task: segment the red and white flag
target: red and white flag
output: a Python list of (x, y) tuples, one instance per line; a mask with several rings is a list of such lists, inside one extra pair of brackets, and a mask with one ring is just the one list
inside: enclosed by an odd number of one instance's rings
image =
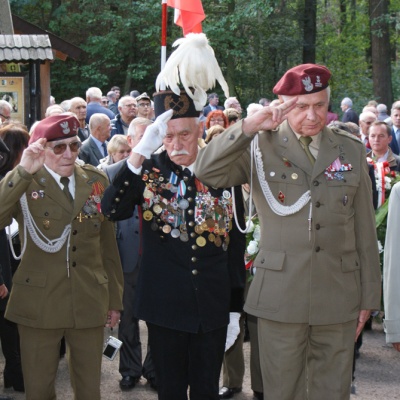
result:
[(183, 29), (183, 35), (185, 36), (189, 33), (202, 33), (202, 28), (201, 23), (205, 18), (205, 16), (201, 0), (167, 0), (167, 5), (175, 9), (175, 17), (174, 22)]

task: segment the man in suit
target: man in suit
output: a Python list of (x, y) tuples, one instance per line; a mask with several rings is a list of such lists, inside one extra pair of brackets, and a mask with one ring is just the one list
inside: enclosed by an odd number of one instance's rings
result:
[(209, 104), (205, 107), (204, 106), (203, 113), (204, 117), (208, 117), (207, 116), (211, 111), (218, 110), (224, 110), (224, 107), (218, 105), (219, 101), (219, 96), (216, 94), (218, 93), (212, 93), (208, 95), (208, 100)]
[[(121, 390), (132, 390), (142, 375), (149, 381), (151, 386), (156, 387), (155, 374), (150, 352), (150, 348), (148, 345), (146, 357), (142, 367), (142, 353), (139, 328), (139, 320), (135, 317), (133, 312), (135, 295), (140, 262), (140, 246), (141, 240), (140, 229), (140, 221), (141, 215), (138, 209), (140, 207), (135, 207), (134, 215), (127, 219), (116, 222), (116, 236), (122, 267), (124, 278), (123, 303), (123, 310), (118, 331), (118, 338), (124, 343), (120, 350), (119, 367), (119, 371), (122, 377), (120, 381), (120, 386)], [(143, 136), (145, 130), (152, 122), (151, 120), (142, 118), (135, 118), (130, 124), (127, 137), (128, 142), (131, 148), (135, 147), (139, 142)], [(102, 168), (107, 175), (111, 183), (126, 160), (122, 160), (117, 163)]]
[(86, 123), (88, 123), (92, 115), (96, 113), (100, 113), (105, 115), (111, 120), (115, 118), (115, 114), (109, 109), (103, 106), (101, 102), (102, 97), (102, 93), (100, 89), (96, 87), (91, 87), (86, 91), (87, 111), (86, 119)]
[(360, 139), (364, 144), (368, 152), (370, 150), (369, 135), (369, 129), (373, 122), (377, 121), (377, 116), (373, 113), (370, 111), (365, 111), (360, 114), (359, 119), (359, 123)]
[(392, 127), (391, 131), (393, 139), (390, 144), (391, 150), (392, 148), (393, 153), (399, 155), (400, 153), (400, 101), (396, 101), (392, 106), (391, 113), (391, 117)]
[(89, 165), (80, 166), (75, 163), (81, 143), (77, 137), (78, 121), (75, 116), (58, 115), (44, 119), (37, 125), (19, 164), (0, 182), (0, 227), (8, 226), (13, 216), (18, 222), (20, 227), (26, 226), (26, 236), (22, 236), (23, 252), (21, 263), (13, 278), (13, 288), (6, 312), (6, 318), (17, 323), (20, 335), (22, 364), (27, 399), (55, 399), (55, 381), (59, 359), (60, 339), (65, 336), (67, 346), (67, 356), (75, 398), (81, 400), (100, 399), (100, 384), (104, 326), (113, 327), (118, 323), (122, 306), (122, 275), (113, 224), (105, 220), (100, 208), (100, 202), (108, 182), (104, 174)]
[(359, 122), (359, 118), (356, 112), (352, 109), (353, 103), (351, 99), (347, 97), (345, 97), (342, 101), (340, 106), (343, 113), (342, 120), (342, 122), (352, 122), (358, 124)]
[(96, 113), (91, 116), (89, 123), (90, 136), (83, 143), (78, 157), (86, 163), (90, 164), (96, 167), (100, 164), (100, 160), (108, 155), (107, 149), (108, 139), (110, 138), (111, 126), (110, 120), (103, 114)]
[[(254, 264), (257, 270), (246, 300), (245, 311), (258, 317), (258, 328), (264, 392), (264, 399), (296, 400), (311, 399), (349, 399), (354, 343), (370, 315), (370, 309), (379, 309), (381, 284), (374, 215), (371, 199), (371, 187), (363, 144), (356, 138), (338, 130), (325, 127), (330, 92), (329, 85), (330, 71), (325, 67), (313, 64), (303, 64), (288, 70), (273, 89), (283, 102), (279, 107), (266, 107), (229, 128), (199, 153), (195, 168), (198, 178), (211, 186), (222, 187), (236, 185), (252, 181), (253, 200), (258, 211), (262, 234), (259, 252)], [(254, 138), (255, 166), (251, 166), (250, 145)]]

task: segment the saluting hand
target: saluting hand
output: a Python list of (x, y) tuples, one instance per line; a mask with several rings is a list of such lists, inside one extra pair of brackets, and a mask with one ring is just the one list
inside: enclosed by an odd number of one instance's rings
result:
[(278, 106), (271, 106), (264, 107), (249, 117), (246, 117), (243, 121), (242, 129), (245, 134), (249, 136), (260, 131), (265, 131), (275, 129), (279, 125), (287, 118), (287, 114), (296, 106), (297, 97), (295, 97), (287, 101), (286, 101)]
[(24, 151), (21, 158), (20, 164), (28, 173), (33, 174), (40, 170), (44, 164), (45, 160), (45, 147), (47, 140), (44, 138), (40, 138), (35, 142), (29, 145)]

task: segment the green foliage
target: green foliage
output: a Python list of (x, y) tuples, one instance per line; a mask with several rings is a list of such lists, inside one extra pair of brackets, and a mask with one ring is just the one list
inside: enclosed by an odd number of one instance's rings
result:
[[(134, 89), (152, 93), (160, 65), (161, 0), (136, 1), (84, 0), (10, 0), (12, 11), (30, 22), (48, 30), (85, 51), (80, 60), (55, 61), (51, 70), (52, 93), (59, 101), (78, 95), (83, 96), (89, 86), (98, 86), (106, 93), (112, 85), (119, 85), (124, 93)], [(302, 62), (303, 32), (303, 21), (309, 10), (304, 10), (304, 0), (203, 0), (203, 6), (207, 17), (203, 24), (203, 30), (207, 35), (229, 85), (231, 95), (237, 96), (244, 107), (262, 97), (274, 98), (272, 88), (287, 69)], [(333, 71), (332, 88), (332, 103), (337, 112), (342, 97), (348, 96), (352, 98), (356, 109), (360, 110), (373, 96), (373, 90), (369, 52), (370, 42), (368, 1), (348, 2), (345, 15), (341, 10), (339, 0), (317, 0), (317, 24), (316, 61), (326, 65)], [(396, 98), (400, 97), (399, 67), (395, 55), (399, 44), (400, 18), (400, 0), (393, 0), (390, 4), (390, 15), (381, 17), (390, 19), (393, 54), (393, 83)], [(173, 9), (168, 10), (168, 53), (172, 52), (171, 43), (182, 35), (181, 29), (173, 24)], [(222, 96), (221, 89), (217, 86), (216, 90)]]

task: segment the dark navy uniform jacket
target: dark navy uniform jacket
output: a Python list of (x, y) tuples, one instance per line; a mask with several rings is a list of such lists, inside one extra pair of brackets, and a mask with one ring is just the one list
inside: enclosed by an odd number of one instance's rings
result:
[[(135, 205), (139, 204), (144, 205), (142, 231), (143, 245), (135, 308), (136, 317), (159, 326), (194, 333), (201, 331), (205, 332), (220, 328), (228, 324), (230, 311), (242, 312), (243, 303), (243, 291), (245, 276), (244, 258), (245, 238), (237, 229), (233, 219), (229, 237), (229, 247), (226, 251), (227, 240), (221, 235), (222, 245), (209, 240), (210, 231), (199, 234), (198, 213), (202, 206), (198, 194), (201, 184), (192, 176), (173, 163), (165, 151), (144, 161), (141, 175), (136, 175), (124, 164), (111, 185), (107, 188), (102, 201), (102, 212), (112, 220), (126, 219), (132, 215)], [(146, 214), (146, 200), (149, 196), (146, 187), (150, 180), (156, 179), (158, 183), (157, 190), (167, 204), (177, 194), (169, 190), (173, 176), (176, 180), (173, 185), (178, 187), (182, 180), (187, 189), (183, 197), (188, 200), (188, 207), (185, 211), (187, 234), (187, 241), (183, 241), (178, 237), (174, 238), (167, 223), (154, 212)], [(239, 186), (236, 191), (237, 212), (242, 229), (244, 226), (244, 218), (243, 203)], [(225, 190), (208, 188), (209, 194), (215, 203), (228, 194)], [(204, 238), (198, 246), (199, 235)], [(155, 211), (150, 206), (148, 210)]]

